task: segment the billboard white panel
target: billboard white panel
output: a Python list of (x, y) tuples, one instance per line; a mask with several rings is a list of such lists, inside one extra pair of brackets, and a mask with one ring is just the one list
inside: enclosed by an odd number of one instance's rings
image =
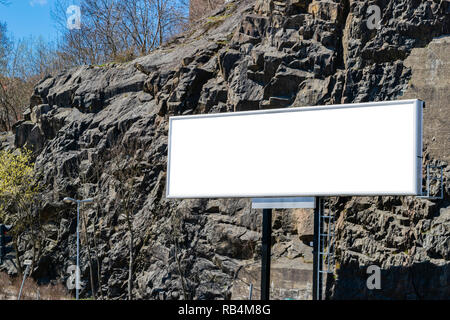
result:
[(422, 151), (422, 114), (423, 102), (419, 100), (402, 100), (398, 101), (281, 109), (215, 114), (171, 117), (169, 129), (168, 166), (166, 192), (167, 198), (218, 198), (251, 197), (341, 196), (350, 195), (417, 195), (421, 193)]

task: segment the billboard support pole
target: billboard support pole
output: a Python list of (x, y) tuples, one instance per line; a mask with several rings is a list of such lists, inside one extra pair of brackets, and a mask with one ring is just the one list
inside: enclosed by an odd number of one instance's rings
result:
[(271, 251), (271, 247), (272, 225), (272, 209), (263, 209), (263, 219), (262, 242), (262, 250), (261, 281), (261, 300), (269, 300), (270, 296), (270, 273)]
[(321, 201), (320, 196), (315, 198), (316, 203), (314, 211), (314, 231), (313, 254), (313, 300), (321, 300), (322, 294), (322, 275), (320, 271), (322, 268), (322, 261), (320, 253), (321, 248), (320, 247), (320, 235), (322, 232), (322, 228), (320, 219)]

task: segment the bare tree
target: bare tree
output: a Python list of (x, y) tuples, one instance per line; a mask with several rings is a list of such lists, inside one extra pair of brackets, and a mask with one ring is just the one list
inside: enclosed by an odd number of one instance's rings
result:
[(101, 64), (112, 61), (128, 61), (138, 56), (147, 54), (159, 46), (165, 41), (183, 29), (187, 21), (187, 0), (140, 0), (130, 1), (108, 0), (81, 0), (81, 29), (70, 30), (66, 28), (68, 0), (57, 0), (53, 9), (52, 14), (62, 35), (59, 45), (59, 57), (69, 64)]
[(134, 249), (135, 231), (133, 227), (133, 217), (139, 208), (139, 203), (135, 199), (137, 179), (142, 173), (139, 165), (140, 159), (135, 157), (128, 153), (124, 153), (120, 147), (116, 147), (111, 153), (113, 158), (112, 166), (113, 174), (116, 180), (114, 187), (116, 194), (116, 207), (119, 213), (124, 217), (129, 238), (128, 244), (129, 248), (128, 281), (128, 300), (132, 300), (133, 296), (132, 292), (133, 288), (133, 279), (135, 262), (134, 255)]
[(53, 48), (41, 38), (25, 38), (14, 42), (13, 40), (7, 39), (3, 35), (6, 31), (6, 26), (0, 25), (0, 39), (4, 39), (4, 44), (0, 46), (0, 57), (0, 130), (4, 131), (9, 130), (16, 121), (21, 119), (22, 113), (29, 103), (29, 99), (38, 80), (46, 74), (55, 70), (53, 62), (55, 58)]
[(91, 286), (92, 296), (95, 301), (96, 298), (96, 293), (94, 279), (94, 275), (92, 258), (91, 251), (92, 251), (91, 244), (91, 237), (89, 237), (88, 232), (88, 227), (86, 213), (81, 212), (81, 217), (82, 227), (84, 235), (84, 241), (87, 246), (88, 259), (90, 274), (90, 282)]
[(5, 72), (7, 65), (7, 59), (8, 53), (10, 50), (11, 42), (7, 34), (7, 27), (5, 23), (0, 23), (0, 74)]

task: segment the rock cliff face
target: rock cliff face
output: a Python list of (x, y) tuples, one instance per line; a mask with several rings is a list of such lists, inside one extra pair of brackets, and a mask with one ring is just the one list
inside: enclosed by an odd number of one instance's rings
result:
[[(89, 280), (89, 256), (93, 262), (95, 289), (105, 298), (125, 298), (127, 290), (129, 244), (126, 211), (131, 212), (134, 263), (133, 278), (133, 297), (145, 299), (216, 299), (246, 297), (246, 287), (251, 282), (257, 287), (261, 223), (260, 212), (250, 209), (249, 200), (195, 200), (169, 201), (164, 198), (167, 143), (168, 116), (177, 115), (400, 99), (408, 96), (428, 100), (425, 115), (425, 140), (428, 152), (425, 161), (445, 165), (445, 199), (437, 201), (400, 197), (342, 198), (332, 201), (338, 216), (336, 276), (327, 278), (327, 297), (332, 298), (444, 298), (450, 294), (450, 218), (448, 181), (450, 172), (445, 161), (449, 161), (449, 94), (448, 61), (450, 25), (450, 5), (448, 1), (389, 0), (371, 1), (260, 0), (256, 1), (230, 1), (192, 29), (149, 55), (128, 63), (81, 67), (44, 78), (37, 86), (24, 120), (15, 126), (15, 146), (31, 146), (37, 155), (36, 164), (42, 185), (46, 187), (42, 217), (49, 234), (43, 245), (43, 253), (32, 275), (42, 281), (67, 281), (67, 271), (75, 256), (75, 220), (72, 208), (61, 203), (64, 196), (79, 197), (96, 196), (97, 204), (84, 207), (87, 237), (82, 243), (82, 277)], [(273, 255), (275, 286), (285, 289), (286, 278), (295, 284), (296, 293), (273, 293), (278, 297), (310, 298), (311, 261), (311, 212), (281, 210), (274, 213), (274, 244)], [(382, 266), (382, 289), (370, 291), (366, 286), (366, 267), (373, 264)], [(368, 6), (377, 4), (382, 10), (381, 28), (372, 30), (367, 28)], [(30, 255), (25, 243), (20, 249), (23, 259)], [(88, 295), (92, 285), (88, 280), (81, 294)], [(127, 211), (118, 199), (131, 203)]]

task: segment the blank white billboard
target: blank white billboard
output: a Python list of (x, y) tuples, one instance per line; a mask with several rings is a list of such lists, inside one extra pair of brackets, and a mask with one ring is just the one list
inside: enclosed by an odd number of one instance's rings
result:
[(419, 100), (401, 100), (397, 101), (281, 109), (215, 114), (171, 117), (169, 129), (168, 164), (166, 194), (167, 198), (210, 198), (265, 197), (329, 196), (374, 195), (421, 195), (422, 165), (422, 114), (423, 102)]

